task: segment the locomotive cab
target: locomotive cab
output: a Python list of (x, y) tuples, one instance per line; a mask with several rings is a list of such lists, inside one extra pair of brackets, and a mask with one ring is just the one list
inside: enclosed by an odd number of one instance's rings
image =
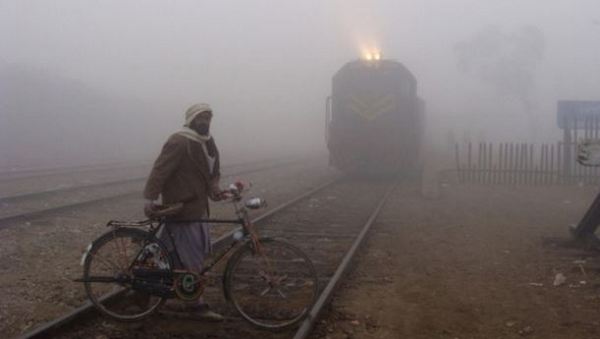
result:
[(419, 168), (419, 155), (423, 125), (423, 102), (417, 96), (417, 82), (412, 73), (400, 63), (392, 60), (358, 60), (347, 63), (333, 76), (331, 97), (327, 101), (327, 126), (326, 139), (330, 157), (330, 164), (347, 173), (388, 174), (413, 171)]

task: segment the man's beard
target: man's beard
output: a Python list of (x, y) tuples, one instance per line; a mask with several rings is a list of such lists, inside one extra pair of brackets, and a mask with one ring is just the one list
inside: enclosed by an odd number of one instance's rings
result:
[(210, 126), (205, 124), (200, 124), (202, 125), (198, 125), (193, 128), (198, 134), (203, 135), (208, 135), (209, 133)]

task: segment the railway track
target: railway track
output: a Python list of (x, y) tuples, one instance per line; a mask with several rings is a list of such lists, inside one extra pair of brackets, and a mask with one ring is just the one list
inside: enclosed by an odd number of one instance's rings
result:
[[(151, 166), (150, 162), (138, 162), (140, 163), (120, 164), (106, 164), (91, 166), (81, 166), (46, 170), (42, 169), (38, 170), (11, 171), (0, 173), (0, 200), (18, 198), (24, 198), (28, 196), (33, 196), (39, 193), (50, 193), (64, 191), (75, 188), (85, 186), (92, 186), (95, 184), (112, 183), (146, 177)], [(244, 167), (269, 163), (293, 161), (295, 159), (265, 159), (256, 161), (228, 164), (227, 169), (232, 170)]]
[[(20, 221), (24, 221), (51, 213), (60, 212), (109, 200), (140, 194), (146, 176), (119, 180), (54, 189), (16, 195), (0, 198), (0, 230), (11, 226)], [(233, 165), (224, 169), (224, 178), (248, 174), (291, 165), (299, 161), (277, 161), (264, 164), (251, 166), (250, 168), (244, 168), (244, 164)]]
[[(132, 338), (136, 337), (155, 338), (174, 336), (183, 338), (207, 335), (222, 338), (235, 338), (239, 337), (260, 338), (267, 336), (275, 338), (306, 338), (338, 285), (342, 280), (369, 229), (395, 186), (387, 182), (352, 181), (344, 179), (326, 183), (301, 195), (273, 209), (255, 220), (262, 236), (283, 237), (288, 241), (300, 247), (311, 257), (319, 274), (321, 289), (319, 298), (312, 309), (308, 318), (296, 330), (280, 332), (270, 332), (253, 328), (236, 314), (224, 303), (216, 281), (208, 286), (206, 295), (208, 300), (216, 310), (224, 314), (227, 320), (222, 324), (199, 324), (184, 315), (178, 316), (168, 311), (160, 316), (156, 316), (133, 325), (114, 323), (98, 315), (89, 303), (66, 315), (22, 336), (21, 338), (40, 338), (52, 336), (67, 338), (87, 337), (91, 336)], [(232, 241), (234, 230), (219, 237), (214, 244), (216, 251)]]
[(73, 166), (69, 166), (46, 168), (30, 168), (7, 170), (0, 171), (0, 182), (20, 179), (37, 178), (58, 175), (62, 175), (95, 171), (102, 170), (111, 170), (124, 169), (144, 166), (148, 166), (149, 162), (139, 162), (141, 163), (129, 164), (125, 163), (103, 164)]

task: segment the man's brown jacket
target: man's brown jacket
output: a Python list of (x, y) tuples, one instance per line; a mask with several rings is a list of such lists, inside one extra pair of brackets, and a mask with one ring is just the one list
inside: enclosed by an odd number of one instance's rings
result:
[(184, 209), (170, 220), (194, 220), (205, 218), (208, 214), (208, 197), (212, 184), (218, 182), (220, 174), (220, 164), (218, 150), (212, 138), (205, 144), (209, 153), (215, 160), (212, 173), (210, 173), (208, 162), (201, 144), (178, 134), (173, 134), (164, 145), (160, 154), (155, 163), (145, 186), (144, 195), (145, 199), (156, 200), (162, 194), (162, 204), (170, 204), (184, 201)]

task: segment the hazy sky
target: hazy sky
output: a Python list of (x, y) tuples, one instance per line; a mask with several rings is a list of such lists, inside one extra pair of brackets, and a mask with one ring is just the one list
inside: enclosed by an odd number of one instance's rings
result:
[(17, 64), (26, 65), (78, 80), (99, 88), (140, 99), (159, 109), (147, 118), (164, 125), (165, 133), (180, 125), (182, 112), (191, 102), (206, 101), (215, 107), (216, 118), (213, 133), (231, 149), (236, 142), (247, 146), (299, 149), (323, 149), (323, 127), (324, 101), (329, 92), (331, 75), (346, 62), (358, 58), (363, 48), (379, 48), (384, 56), (403, 62), (418, 78), (420, 95), (427, 101), (428, 119), (437, 131), (450, 126), (460, 135), (467, 128), (471, 134), (501, 139), (514, 133), (514, 138), (527, 139), (528, 130), (517, 127), (523, 119), (523, 112), (518, 105), (498, 96), (473, 75), (458, 72), (455, 44), (471, 39), (487, 27), (494, 26), (509, 36), (525, 25), (534, 26), (544, 34), (545, 48), (541, 62), (534, 68), (533, 113), (544, 138), (553, 138), (557, 99), (600, 99), (600, 2), (596, 0), (453, 0), (337, 1), (313, 0), (291, 1), (198, 1), (56, 0), (52, 1), (0, 0), (0, 69)]

